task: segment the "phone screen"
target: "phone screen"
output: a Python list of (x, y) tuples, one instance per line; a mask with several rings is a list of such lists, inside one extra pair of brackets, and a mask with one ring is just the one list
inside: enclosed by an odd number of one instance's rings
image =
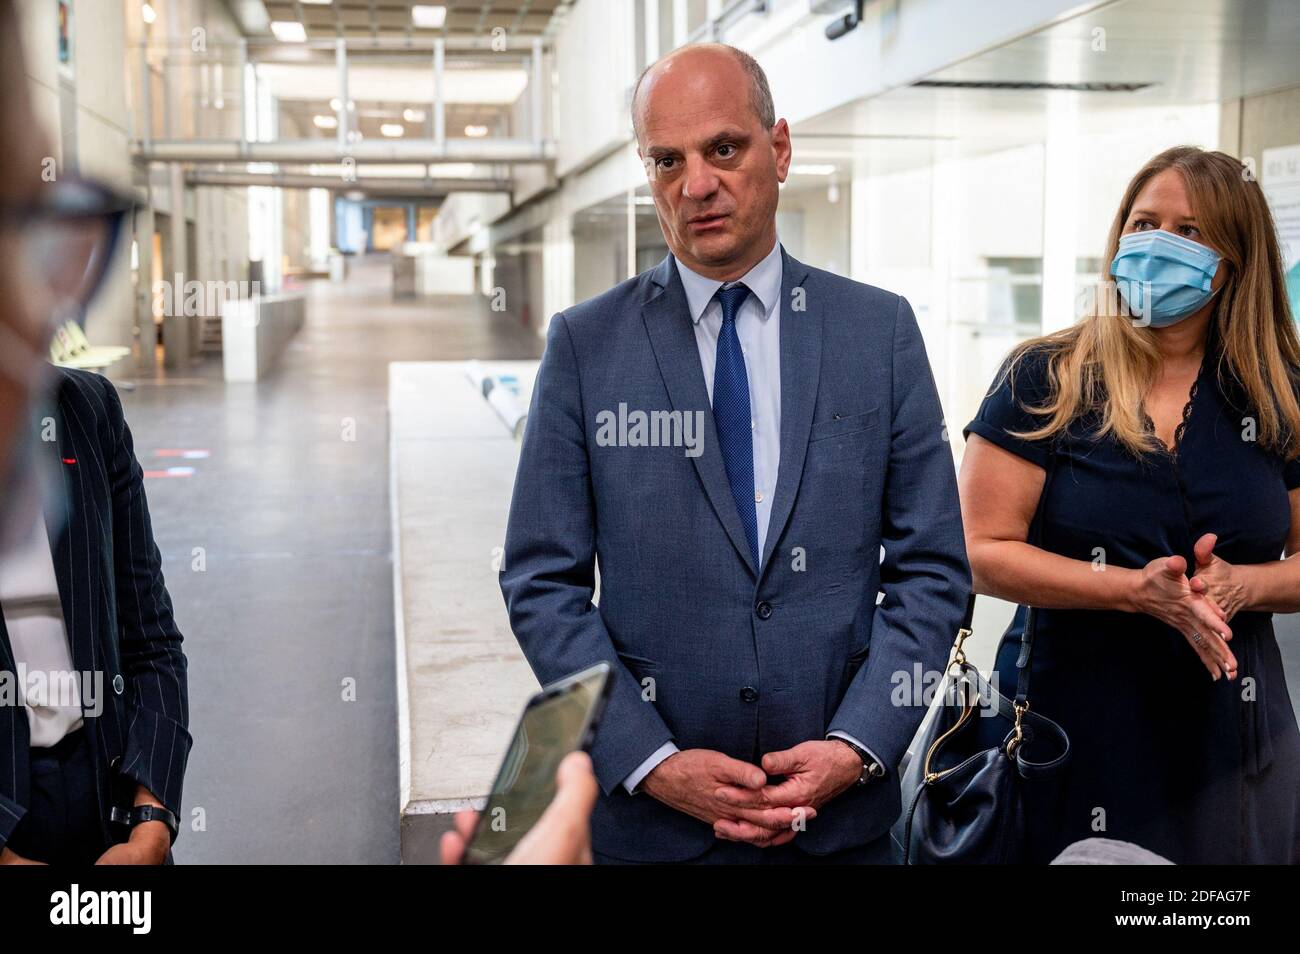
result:
[(545, 689), (531, 700), (524, 711), (464, 857), (465, 864), (499, 864), (538, 820), (554, 797), (556, 771), (563, 758), (586, 743), (589, 729), (598, 713), (609, 671), (607, 666), (600, 665)]

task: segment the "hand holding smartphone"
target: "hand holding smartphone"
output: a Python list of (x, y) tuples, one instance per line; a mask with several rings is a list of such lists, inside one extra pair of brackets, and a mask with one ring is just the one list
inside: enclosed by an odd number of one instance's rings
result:
[(462, 856), (463, 864), (498, 864), (504, 861), (540, 819), (556, 795), (555, 779), (560, 763), (571, 751), (589, 751), (611, 684), (609, 664), (602, 663), (544, 687), (527, 702), (485, 805)]

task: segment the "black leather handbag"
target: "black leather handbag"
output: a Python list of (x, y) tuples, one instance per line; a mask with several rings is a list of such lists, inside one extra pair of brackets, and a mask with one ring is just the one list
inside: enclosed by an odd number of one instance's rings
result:
[(996, 690), (966, 658), (962, 648), (971, 631), (975, 600), (972, 594), (956, 640), (953, 657), (939, 688), (939, 695), (914, 747), (914, 757), (902, 767), (901, 786), (905, 811), (895, 827), (894, 837), (902, 849), (903, 864), (1014, 864), (1026, 861), (1026, 821), (1022, 798), (1026, 786), (1041, 784), (1057, 776), (1069, 761), (1070, 745), (1066, 732), (1054, 721), (1029, 709), (1029, 687), (1036, 612), (1028, 608), (1016, 664), (1018, 675), (1015, 699), (1009, 699)]

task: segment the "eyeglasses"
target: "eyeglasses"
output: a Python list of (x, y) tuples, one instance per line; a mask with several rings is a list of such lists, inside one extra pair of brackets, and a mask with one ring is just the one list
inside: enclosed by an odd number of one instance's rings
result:
[(57, 314), (64, 315), (70, 310), (80, 311), (91, 301), (101, 285), (115, 250), (125, 217), (137, 205), (133, 199), (92, 180), (65, 178), (49, 185), (33, 202), (0, 203), (0, 226), (15, 230), (25, 277), (38, 283)]

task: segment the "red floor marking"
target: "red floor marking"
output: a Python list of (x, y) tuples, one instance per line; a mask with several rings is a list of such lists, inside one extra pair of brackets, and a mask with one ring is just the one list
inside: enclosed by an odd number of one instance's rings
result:
[(178, 457), (186, 459), (202, 459), (207, 458), (211, 455), (208, 449), (158, 449), (154, 451), (156, 457)]

